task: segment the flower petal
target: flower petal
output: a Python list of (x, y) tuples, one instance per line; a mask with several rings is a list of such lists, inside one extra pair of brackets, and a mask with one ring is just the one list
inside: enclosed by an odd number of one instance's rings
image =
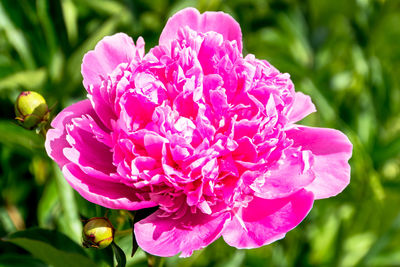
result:
[[(292, 151), (288, 149), (283, 152), (284, 158), (273, 165), (269, 167), (267, 174), (256, 174), (258, 173), (249, 171), (244, 173), (242, 177), (244, 181), (251, 181), (250, 188), (254, 190), (255, 196), (267, 199), (282, 198), (292, 194), (297, 191), (312, 183), (315, 178), (315, 174), (311, 169), (313, 159), (310, 151)], [(256, 177), (251, 178), (252, 174)]]
[(300, 92), (295, 92), (295, 97), (292, 108), (289, 113), (288, 117), (289, 123), (294, 123), (304, 118), (310, 114), (317, 111), (309, 96), (304, 94)]
[(306, 216), (312, 207), (313, 203), (313, 193), (302, 190), (294, 194), (285, 198), (267, 200), (260, 198), (255, 198), (249, 203), (247, 208), (241, 208), (238, 212), (227, 225), (222, 234), (224, 239), (228, 244), (237, 248), (256, 248), (271, 243), (284, 237), (286, 233), (296, 227)]
[[(136, 210), (156, 206), (157, 204), (149, 200), (148, 193), (141, 192), (125, 185), (121, 183), (116, 183), (98, 179), (83, 172), (78, 166), (73, 163), (67, 163), (62, 169), (63, 175), (71, 186), (83, 197), (89, 201), (107, 208), (116, 209)], [(146, 194), (148, 198), (145, 198)]]
[(103, 180), (115, 180), (115, 178), (110, 175), (116, 172), (116, 168), (112, 163), (112, 156), (111, 148), (104, 143), (104, 140), (108, 141), (111, 137), (107, 133), (103, 132), (93, 119), (88, 115), (72, 119), (71, 123), (66, 125), (67, 133), (66, 138), (70, 146), (63, 149), (64, 156), (69, 160), (77, 165), (86, 173)]
[(144, 53), (144, 40), (140, 37), (137, 41), (136, 46), (130, 37), (123, 33), (118, 33), (114, 35), (105, 37), (96, 45), (95, 50), (89, 52), (84, 56), (81, 68), (84, 86), (88, 92), (88, 97), (91, 101), (94, 108), (99, 117), (108, 128), (111, 129), (113, 122), (117, 119), (119, 106), (115, 104), (124, 91), (130, 86), (129, 77), (125, 76), (131, 74), (126, 71), (130, 63), (133, 64), (140, 61), (143, 57)]
[(294, 142), (293, 146), (303, 147), (302, 150), (310, 150), (314, 156), (314, 161), (312, 169), (317, 177), (315, 179), (311, 184), (306, 187), (306, 189), (313, 192), (316, 199), (327, 198), (338, 194), (350, 183), (350, 166), (348, 162), (352, 154), (352, 145), (347, 137), (339, 131), (333, 129), (305, 127), (296, 125), (298, 127), (286, 131), (287, 137), (293, 140)]
[(212, 216), (204, 214), (199, 211), (192, 213), (188, 210), (183, 218), (175, 218), (174, 215), (167, 216), (164, 211), (159, 210), (154, 213), (145, 219), (135, 224), (134, 230), (137, 241), (140, 247), (148, 253), (164, 257), (169, 257), (181, 252), (181, 257), (187, 257), (191, 255), (193, 251), (203, 248), (217, 239), (221, 234), (225, 222), (230, 215), (227, 213)]
[(91, 84), (95, 88), (99, 87), (103, 79), (107, 77), (120, 63), (130, 63), (133, 58), (144, 54), (144, 43), (142, 38), (138, 39), (138, 44), (136, 48), (132, 38), (123, 33), (118, 33), (114, 35), (105, 37), (96, 45), (95, 50), (89, 52), (84, 56), (81, 68), (81, 72), (83, 77), (83, 82), (84, 86), (89, 93), (93, 93), (90, 87)]
[(66, 132), (65, 125), (71, 123), (72, 119), (80, 117), (86, 114), (95, 115), (94, 111), (91, 105), (89, 100), (85, 100), (76, 103), (66, 108), (59, 113), (52, 121), (51, 126), (55, 129), (50, 129), (47, 133), (46, 137), (45, 146), (47, 153), (61, 168), (70, 161), (65, 157), (63, 153), (63, 149), (70, 146), (66, 139)]
[(209, 31), (213, 31), (222, 34), (226, 40), (236, 41), (239, 51), (242, 52), (242, 36), (240, 26), (231, 16), (222, 12), (207, 12), (200, 14), (198, 10), (193, 8), (187, 8), (180, 11), (170, 18), (162, 32), (159, 41), (160, 45), (169, 45), (173, 40), (177, 39), (178, 30), (186, 26), (190, 27), (193, 30), (204, 33)]

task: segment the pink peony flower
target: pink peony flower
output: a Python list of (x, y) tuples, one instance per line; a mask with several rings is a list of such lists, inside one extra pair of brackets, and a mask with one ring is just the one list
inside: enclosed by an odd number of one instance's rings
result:
[(161, 256), (170, 256), (180, 253), (182, 257), (190, 256), (193, 251), (204, 247), (222, 236), (229, 245), (239, 248), (254, 248), (268, 244), (284, 237), (286, 233), (298, 225), (309, 212), (315, 199), (328, 198), (341, 192), (349, 184), (350, 170), (348, 163), (353, 148), (346, 136), (337, 130), (300, 126), (295, 123), (316, 110), (309, 97), (295, 90), (288, 74), (281, 73), (266, 61), (257, 59), (252, 55), (242, 56), (241, 28), (232, 17), (222, 12), (207, 12), (200, 14), (196, 9), (186, 8), (170, 18), (160, 37), (159, 45), (145, 54), (143, 38), (139, 38), (135, 45), (131, 38), (122, 33), (106, 37), (84, 56), (82, 67), (83, 83), (88, 93), (88, 99), (67, 107), (52, 122), (52, 129), (47, 133), (46, 148), (49, 156), (57, 162), (69, 184), (87, 200), (108, 208), (134, 210), (158, 206), (157, 212), (135, 224), (134, 230), (139, 247), (150, 253)]

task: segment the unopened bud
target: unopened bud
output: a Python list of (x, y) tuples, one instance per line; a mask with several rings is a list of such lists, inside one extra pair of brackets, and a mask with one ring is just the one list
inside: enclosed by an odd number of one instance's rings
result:
[(111, 223), (107, 218), (100, 217), (96, 217), (88, 220), (85, 225), (83, 229), (83, 241), (82, 243), (84, 247), (89, 248), (89, 247), (94, 248), (102, 249), (108, 246), (113, 242), (114, 234), (114, 229)]
[(16, 101), (15, 106), (16, 119), (22, 127), (31, 130), (47, 122), (49, 118), (49, 110), (45, 100), (40, 94), (32, 91), (25, 91), (21, 92)]

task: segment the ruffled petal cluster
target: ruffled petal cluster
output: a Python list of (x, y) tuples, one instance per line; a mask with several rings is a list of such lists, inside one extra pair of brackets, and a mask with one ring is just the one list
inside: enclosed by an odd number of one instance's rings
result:
[(82, 65), (83, 84), (88, 93), (88, 99), (67, 107), (52, 122), (52, 129), (47, 133), (46, 148), (49, 156), (57, 162), (70, 185), (89, 201), (108, 208), (134, 210), (158, 206), (157, 212), (135, 224), (134, 229), (138, 244), (147, 252), (161, 256), (170, 256), (180, 253), (184, 257), (206, 246), (221, 236), (229, 245), (239, 248), (253, 248), (265, 245), (281, 238), (300, 223), (309, 212), (315, 199), (331, 197), (341, 192), (349, 184), (350, 168), (348, 162), (353, 148), (346, 136), (337, 130), (300, 126), (295, 123), (316, 110), (309, 97), (295, 90), (288, 74), (280, 72), (266, 61), (257, 59), (252, 55), (243, 56), (240, 26), (233, 18), (223, 12), (207, 12), (200, 14), (196, 9), (188, 8), (179, 12), (169, 19), (161, 35), (159, 45), (145, 53), (143, 39), (139, 38), (135, 44), (131, 38), (121, 33), (102, 39), (94, 49), (85, 55)]

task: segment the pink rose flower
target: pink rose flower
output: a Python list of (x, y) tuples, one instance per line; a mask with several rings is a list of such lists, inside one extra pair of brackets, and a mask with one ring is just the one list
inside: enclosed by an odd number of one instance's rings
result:
[(50, 157), (57, 162), (69, 184), (87, 200), (111, 209), (135, 210), (152, 207), (159, 207), (156, 212), (135, 224), (134, 231), (139, 246), (149, 253), (161, 256), (170, 256), (180, 253), (182, 257), (190, 256), (194, 250), (203, 248), (222, 236), (229, 245), (239, 248), (256, 248), (283, 238), (286, 233), (298, 225), (309, 212), (315, 199), (328, 198), (341, 192), (349, 183), (352, 146), (347, 137), (338, 130), (300, 126), (295, 123), (316, 110), (309, 97), (295, 90), (288, 74), (280, 72), (266, 61), (257, 59), (252, 55), (242, 56), (241, 28), (232, 17), (222, 12), (207, 12), (200, 14), (196, 9), (186, 8), (170, 18), (163, 31), (158, 45), (145, 54), (143, 38), (139, 38), (135, 45), (131, 38), (122, 33), (106, 37), (84, 56), (82, 67), (83, 83), (89, 98), (65, 108), (53, 121), (47, 135), (46, 148)]

